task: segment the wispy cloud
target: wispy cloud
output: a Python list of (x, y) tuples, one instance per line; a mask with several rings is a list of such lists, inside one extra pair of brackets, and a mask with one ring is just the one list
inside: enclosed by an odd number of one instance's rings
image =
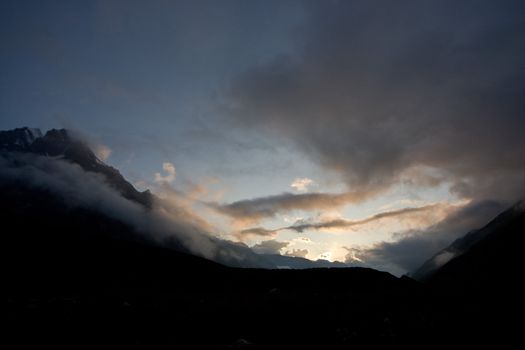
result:
[[(353, 265), (366, 266), (388, 271), (397, 275), (404, 274), (417, 268), (425, 261), (460, 237), (472, 230), (483, 226), (504, 208), (501, 203), (489, 201), (471, 203), (458, 208), (440, 221), (430, 227), (402, 232), (393, 235), (393, 241), (377, 242), (365, 247), (347, 247), (348, 253), (346, 257), (346, 263)], [(442, 256), (443, 260), (451, 256)]]
[(277, 234), (279, 230), (274, 230), (266, 229), (262, 227), (255, 227), (251, 228), (245, 229), (238, 232), (238, 236), (243, 239), (247, 236), (256, 236), (269, 237), (273, 237)]
[(315, 183), (312, 179), (304, 177), (305, 178), (298, 178), (294, 179), (290, 186), (291, 187), (300, 192), (307, 192), (311, 186), (315, 185)]
[(102, 144), (97, 144), (93, 146), (92, 147), (93, 151), (98, 158), (103, 161), (107, 161), (111, 154), (112, 154), (112, 150), (107, 146)]
[[(239, 237), (253, 236), (260, 236), (275, 237), (280, 231), (289, 230), (300, 233), (310, 230), (335, 229), (349, 229), (358, 226), (366, 225), (386, 219), (407, 220), (414, 222), (423, 226), (436, 220), (441, 220), (449, 214), (457, 210), (461, 207), (442, 203), (437, 203), (419, 207), (411, 207), (395, 210), (382, 212), (360, 220), (350, 220), (342, 218), (329, 220), (308, 222), (299, 222), (289, 226), (286, 226), (275, 229), (266, 229), (262, 227), (255, 227), (242, 230), (238, 234)], [(301, 237), (307, 242), (309, 242), (309, 238)], [(440, 215), (428, 215), (431, 213)]]
[(162, 166), (163, 170), (166, 174), (167, 175), (161, 175), (161, 173), (155, 173), (154, 178), (154, 182), (161, 184), (162, 183), (171, 183), (175, 180), (176, 176), (176, 172), (175, 168), (173, 164), (169, 162), (164, 162)]
[(265, 218), (270, 218), (282, 213), (286, 213), (295, 210), (311, 211), (312, 210), (329, 209), (341, 207), (349, 203), (354, 203), (364, 201), (373, 194), (369, 191), (352, 191), (354, 192), (335, 193), (300, 193), (302, 194), (287, 193), (238, 201), (228, 204), (208, 203), (209, 206), (218, 212), (231, 218), (239, 222), (248, 223), (256, 223)]
[(364, 219), (358, 220), (335, 219), (326, 221), (298, 223), (284, 228), (285, 229), (292, 230), (298, 232), (302, 232), (306, 230), (337, 229), (344, 229), (367, 224), (389, 218), (395, 218), (399, 219), (410, 214), (429, 212), (434, 210), (443, 208), (443, 204), (435, 204), (419, 207), (413, 207), (379, 213)]
[(190, 207), (191, 199), (176, 191), (168, 192), (161, 198), (154, 198), (153, 208), (149, 209), (125, 198), (109, 184), (101, 174), (85, 171), (79, 166), (64, 160), (30, 154), (6, 154), (0, 156), (0, 185), (9, 185), (13, 183), (48, 192), (64, 202), (69, 207), (86, 208), (122, 222), (130, 226), (130, 233), (135, 232), (158, 244), (168, 244), (200, 256), (235, 266), (270, 267), (269, 263), (255, 254), (247, 246), (217, 239), (212, 233), (210, 225)]

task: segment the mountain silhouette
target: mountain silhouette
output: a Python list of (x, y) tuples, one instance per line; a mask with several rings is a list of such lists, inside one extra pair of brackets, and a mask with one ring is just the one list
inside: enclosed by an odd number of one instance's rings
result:
[(525, 203), (521, 201), (499, 215), (483, 228), (468, 235), (452, 245), (467, 247), (462, 252), (441, 267), (428, 278), (428, 282), (432, 285), (443, 289), (452, 287), (467, 293), (473, 292), (483, 295), (496, 294), (500, 288), (513, 295), (525, 295), (525, 290), (523, 283), (516, 277), (523, 273), (523, 265), (522, 250), (525, 245)]
[[(387, 341), (416, 332), (427, 331), (419, 320), (428, 318), (413, 302), (420, 292), (418, 282), (397, 278), (387, 273), (363, 268), (283, 270), (230, 268), (177, 250), (151, 245), (127, 225), (85, 208), (69, 209), (51, 194), (30, 188), (10, 186), (0, 188), (1, 221), (10, 229), (4, 230), (2, 246), (4, 259), (9, 263), (3, 278), (7, 295), (6, 314), (10, 339), (20, 344), (77, 345), (94, 345), (102, 343), (115, 346), (148, 345), (163, 345), (214, 348), (229, 348), (245, 341), (264, 347), (274, 347), (280, 344), (296, 345), (339, 346), (370, 337), (386, 337)], [(302, 333), (311, 334), (311, 338), (298, 337)], [(416, 316), (405, 318), (405, 312)]]
[(124, 178), (118, 170), (106, 164), (98, 158), (88, 145), (77, 136), (72, 135), (72, 132), (65, 129), (51, 129), (44, 134), (38, 129), (25, 127), (12, 130), (4, 131), (0, 131), (0, 152), (22, 152), (29, 153), (51, 157), (57, 157), (65, 159), (79, 165), (86, 171), (95, 172), (103, 175), (108, 183), (115, 189), (119, 191), (125, 198), (132, 200), (149, 208), (153, 204), (150, 191), (139, 192), (127, 181)]
[[(500, 215), (486, 226), (453, 243), (449, 251), (455, 252), (455, 256), (427, 276), (422, 284), (406, 276), (398, 278), (388, 273), (365, 268), (262, 269), (229, 267), (191, 254), (177, 240), (156, 244), (135, 227), (96, 208), (84, 205), (72, 205), (48, 188), (31, 185), (20, 179), (0, 178), (0, 219), (2, 223), (2, 255), (6, 261), (3, 275), (7, 342), (31, 346), (168, 346), (186, 348), (206, 348), (347, 347), (363, 344), (399, 344), (404, 342), (445, 344), (462, 339), (471, 343), (488, 339), (508, 340), (519, 339), (523, 306), (523, 263), (520, 252), (523, 246), (524, 210), (521, 202)], [(73, 138), (67, 130), (52, 130), (43, 135), (35, 129), (23, 128), (0, 133), (0, 153), (7, 158), (19, 153), (39, 155), (39, 161), (62, 158), (80, 166), (82, 171), (100, 174), (123, 197), (148, 210), (151, 206), (151, 193), (136, 191), (117, 170), (101, 162), (86, 144)], [(293, 267), (298, 258), (273, 256), (256, 256)], [(312, 267), (334, 266), (322, 261), (310, 262)]]
[[(434, 320), (449, 338), (468, 340), (471, 343), (483, 343), (484, 339), (496, 340), (502, 343), (521, 339), (522, 316), (525, 311), (525, 290), (522, 280), (525, 265), (522, 257), (525, 240), (525, 207), (522, 200), (499, 215), (479, 230), (473, 230), (427, 261), (414, 276), (425, 282), (425, 286), (428, 293), (426, 305), (431, 305), (434, 311)], [(436, 266), (436, 257), (445, 254), (453, 254), (441, 266)]]
[[(432, 279), (440, 279), (447, 274), (452, 274), (452, 266), (466, 265), (461, 268), (466, 268), (467, 261), (472, 258), (472, 250), (476, 251), (482, 246), (490, 244), (486, 242), (498, 242), (502, 240), (507, 244), (519, 247), (521, 242), (522, 235), (516, 233), (517, 229), (523, 231), (524, 227), (515, 227), (521, 225), (520, 220), (523, 220), (525, 209), (525, 204), (521, 201), (500, 214), (481, 229), (474, 230), (468, 233), (464, 236), (456, 240), (449, 246), (436, 254), (426, 262), (411, 275), (414, 278), (421, 281), (426, 281)], [(499, 261), (508, 261), (504, 256), (513, 251), (512, 247), (507, 247), (504, 251), (499, 252), (502, 256), (501, 258), (490, 262), (488, 267), (481, 261), (477, 261), (471, 267), (477, 266), (480, 270), (500, 265)], [(491, 250), (494, 255), (498, 249), (504, 249), (496, 244)], [(465, 277), (471, 276), (474, 271), (465, 272)], [(519, 266), (519, 264), (512, 264), (512, 266)], [(514, 235), (509, 233), (514, 231)], [(462, 276), (461, 280), (465, 281)], [(466, 258), (462, 256), (466, 254)]]

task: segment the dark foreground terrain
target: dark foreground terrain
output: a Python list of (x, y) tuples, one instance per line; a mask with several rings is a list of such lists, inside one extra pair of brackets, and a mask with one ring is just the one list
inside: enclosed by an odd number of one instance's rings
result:
[[(387, 273), (361, 268), (283, 270), (230, 268), (186, 253), (176, 241), (163, 247), (155, 245), (125, 223), (110, 218), (91, 201), (90, 206), (83, 205), (82, 198), (76, 198), (76, 205), (67, 202), (68, 192), (59, 197), (48, 189), (60, 172), (48, 174), (45, 184), (40, 177), (21, 178), (12, 174), (46, 174), (48, 163), (57, 167), (57, 158), (79, 165), (82, 171), (100, 174), (121, 196), (149, 210), (154, 198), (147, 192), (137, 192), (116, 170), (100, 162), (84, 143), (74, 140), (66, 130), (52, 130), (45, 134), (26, 128), (0, 132), (0, 154), (3, 158), (0, 181), (0, 211), (3, 266), (2, 283), (4, 293), (2, 342), (14, 346), (120, 347), (133, 345), (181, 348), (239, 348), (314, 347), (325, 349), (375, 343), (398, 344), (409, 342), (425, 347), (441, 343), (447, 346), (463, 341), (469, 344), (495, 340), (500, 344), (521, 339), (524, 307), (523, 260), (525, 217), (524, 203), (519, 203), (496, 218), (485, 227), (472, 232), (446, 249), (457, 256), (437, 270), (430, 259), (417, 273), (420, 282), (407, 277), (397, 278)], [(31, 162), (40, 164), (36, 170)]]
[(498, 235), (475, 246), (467, 253), (446, 265), (424, 284), (405, 277), (397, 278), (387, 273), (362, 268), (295, 270), (267, 270), (230, 268), (193, 256), (148, 244), (133, 236), (129, 227), (85, 209), (68, 209), (43, 192), (12, 186), (2, 188), (1, 220), (8, 229), (3, 230), (4, 288), (7, 292), (4, 317), (8, 342), (19, 344), (45, 345), (94, 346), (160, 345), (217, 348), (294, 346), (316, 346), (324, 348), (352, 345), (358, 342), (400, 343), (423, 338), (428, 342), (446, 341), (460, 337), (466, 341), (517, 337), (521, 332), (524, 301), (519, 256), (523, 241), (524, 214), (517, 215), (501, 227)]

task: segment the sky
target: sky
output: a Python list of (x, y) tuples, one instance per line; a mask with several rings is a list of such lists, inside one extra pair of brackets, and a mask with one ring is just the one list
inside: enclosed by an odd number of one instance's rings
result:
[(525, 39), (525, 6), (522, 1), (270, 1), (162, 1), (105, 0), (99, 1), (5, 1), (0, 2), (0, 130), (18, 127), (67, 128), (83, 133), (102, 160), (117, 168), (140, 190), (149, 188), (161, 197), (174, 192), (191, 203), (192, 210), (212, 227), (213, 235), (252, 246), (255, 250), (369, 266), (400, 274), (411, 270), (458, 237), (487, 223), (497, 213), (525, 195)]

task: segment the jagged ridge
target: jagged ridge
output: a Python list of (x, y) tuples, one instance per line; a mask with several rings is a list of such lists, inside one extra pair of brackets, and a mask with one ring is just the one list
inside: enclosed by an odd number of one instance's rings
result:
[(103, 175), (108, 183), (126, 198), (141, 204), (148, 208), (151, 208), (152, 202), (152, 196), (149, 191), (139, 192), (127, 181), (117, 169), (106, 164), (98, 158), (88, 145), (72, 132), (66, 129), (52, 129), (47, 131), (44, 136), (39, 129), (25, 127), (6, 131), (0, 131), (0, 151), (7, 152), (25, 152), (32, 153), (44, 156), (57, 157), (62, 157), (67, 160), (81, 166), (84, 170), (98, 173)]

